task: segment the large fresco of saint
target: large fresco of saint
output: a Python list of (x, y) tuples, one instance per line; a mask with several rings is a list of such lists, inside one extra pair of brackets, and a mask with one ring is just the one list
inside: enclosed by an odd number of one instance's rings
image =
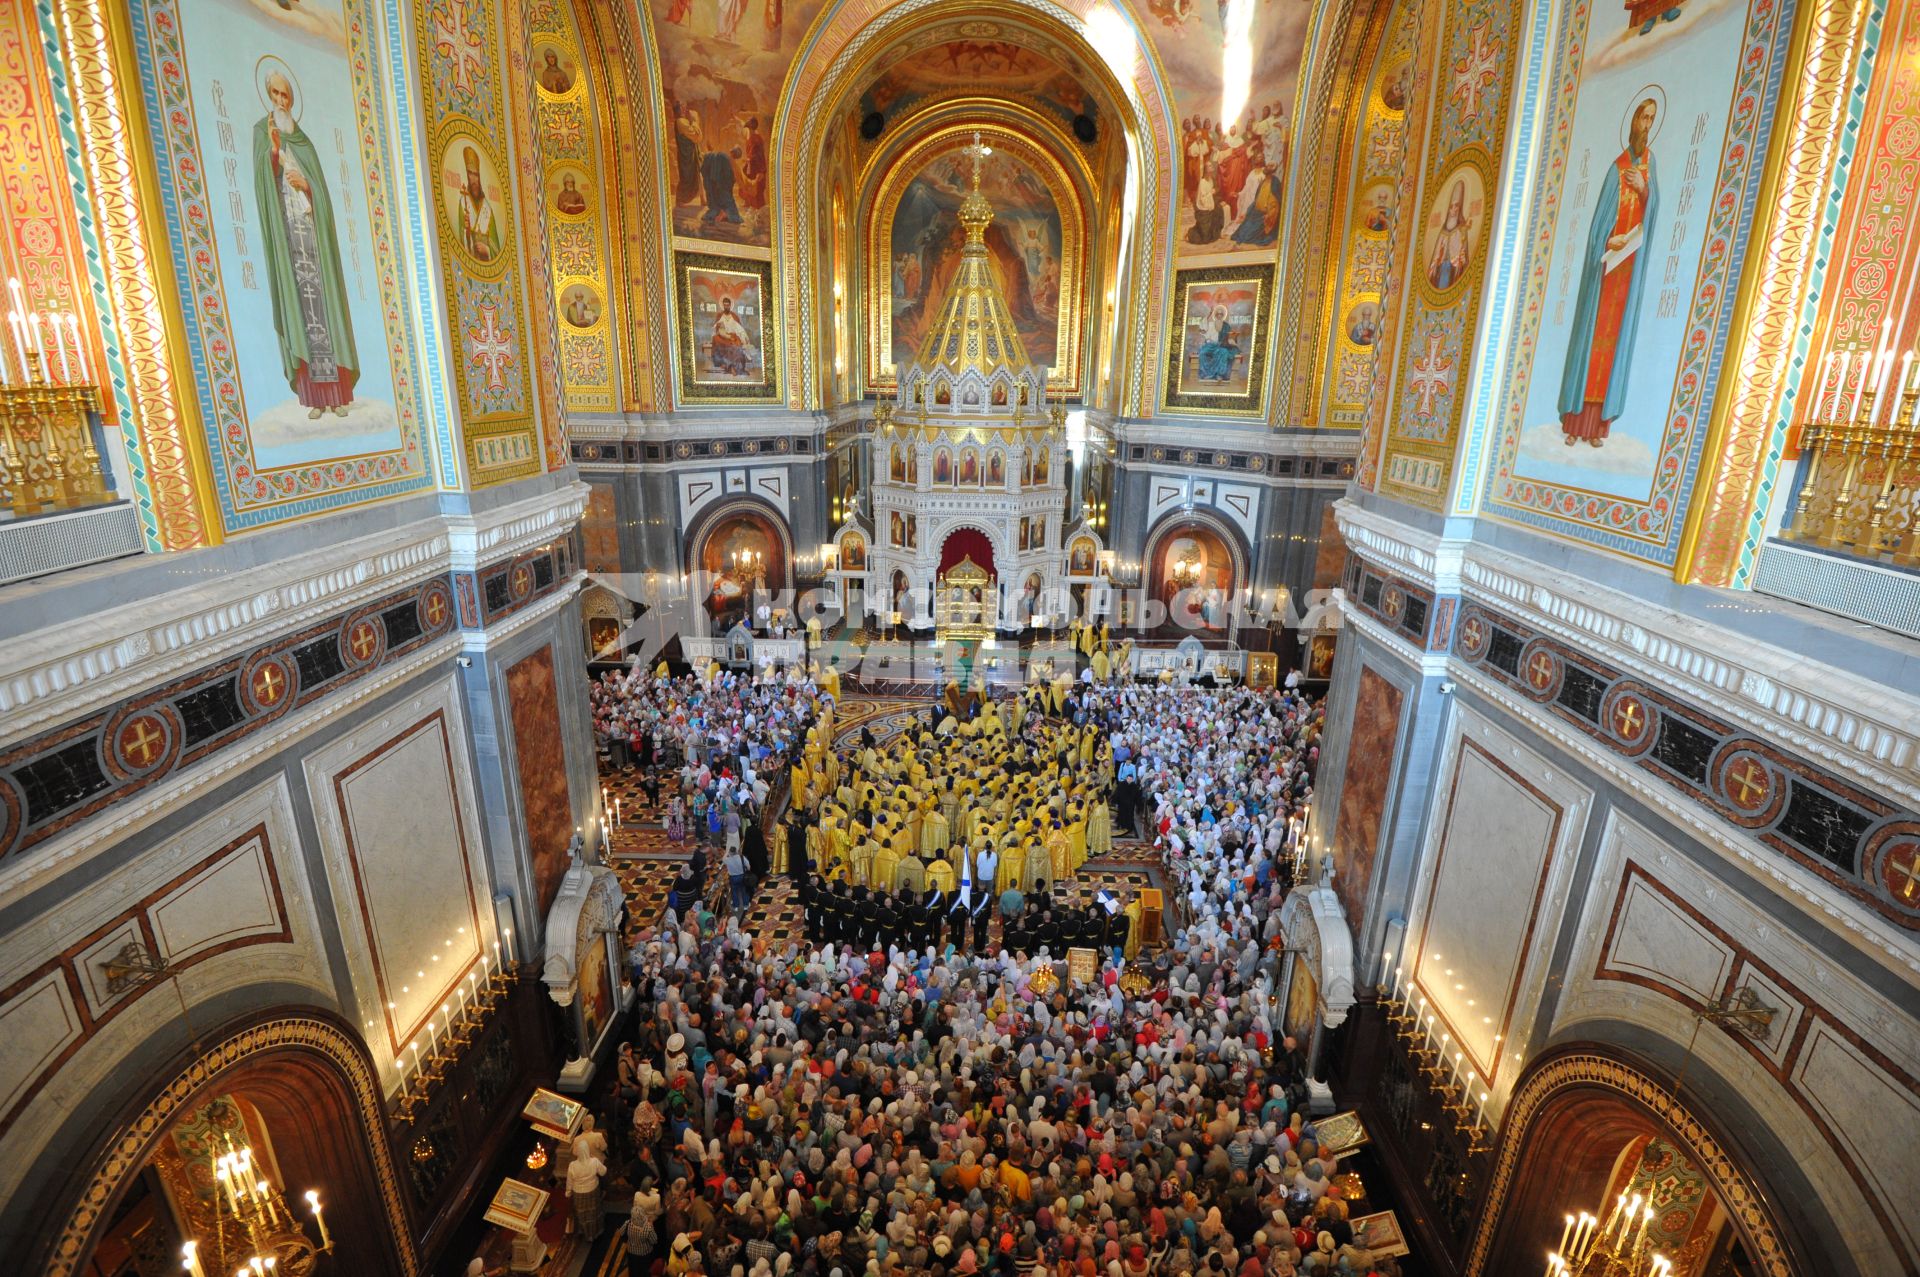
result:
[[(1012, 155), (997, 151), (983, 167), (982, 186), (996, 213), (985, 234), (991, 263), (1029, 358), (1051, 369), (1059, 352), (1062, 272), (1066, 269), (1061, 214), (1045, 181), (1028, 165)], [(968, 188), (972, 163), (958, 150), (936, 156), (908, 183), (896, 207), (889, 230), (891, 273), (892, 363), (897, 367), (914, 356), (958, 268), (964, 236), (956, 212)]]
[(1295, 0), (1269, 0), (1265, 3), (1207, 3), (1202, 0), (1149, 0), (1147, 27), (1171, 83), (1179, 121), (1180, 175), (1176, 252), (1187, 258), (1229, 252), (1273, 252), (1278, 241), (1287, 170), (1292, 156), (1294, 99), (1312, 8)]
[(775, 102), (795, 52), (819, 5), (814, 0), (651, 0), (661, 50), (669, 149), (668, 173), (675, 235), (736, 244), (768, 246), (771, 228), (771, 141)]
[(176, 226), (176, 256), (194, 271), (192, 332), (209, 352), (204, 378), (211, 426), (219, 430), (221, 471), (235, 511), (313, 493), (323, 478), (339, 488), (390, 480), (417, 470), (421, 458), (408, 455), (396, 395), (380, 257), (387, 244), (380, 192), (368, 190), (347, 20), (340, 0), (307, 0), (292, 8), (265, 0), (141, 0), (136, 13), (143, 67), (171, 65), (164, 89), (188, 109), (164, 114), (155, 125), (162, 167), (180, 178), (170, 193), (188, 209)]
[(1718, 313), (1725, 254), (1708, 251), (1718, 207), (1713, 188), (1729, 138), (1730, 111), (1740, 97), (1747, 5), (1738, 0), (1695, 0), (1647, 23), (1600, 6), (1589, 11), (1567, 154), (1538, 234), (1548, 258), (1530, 369), (1513, 380), (1527, 389), (1503, 445), (1498, 488), (1535, 483), (1600, 501), (1653, 502), (1659, 477), (1675, 465), (1673, 421), (1700, 421), (1703, 383), (1686, 368), (1708, 342), (1698, 326)]

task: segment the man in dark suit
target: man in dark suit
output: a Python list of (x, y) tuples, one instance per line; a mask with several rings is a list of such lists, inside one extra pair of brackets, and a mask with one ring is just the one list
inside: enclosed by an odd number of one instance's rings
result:
[(952, 905), (951, 894), (936, 887), (927, 892), (922, 913), (925, 920), (925, 934), (928, 948), (938, 953), (941, 945), (943, 926), (948, 911)]

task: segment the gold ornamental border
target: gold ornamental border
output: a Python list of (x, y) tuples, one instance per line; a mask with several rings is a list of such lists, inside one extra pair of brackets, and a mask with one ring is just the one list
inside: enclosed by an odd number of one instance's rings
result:
[[(1404, 99), (1398, 112), (1386, 107), (1382, 89), (1391, 75), (1412, 65), (1411, 47), (1417, 39), (1415, 4), (1387, 5), (1376, 46), (1363, 54), (1370, 69), (1364, 84), (1364, 115), (1357, 119), (1351, 145), (1343, 147), (1342, 158), (1353, 166), (1343, 183), (1344, 202), (1335, 214), (1343, 249), (1328, 265), (1327, 308), (1320, 313), (1320, 327), (1327, 335), (1329, 358), (1317, 375), (1305, 418), (1309, 424), (1332, 424), (1335, 413), (1343, 418), (1338, 428), (1357, 429), (1365, 419), (1365, 396), (1349, 402), (1338, 399), (1339, 360), (1352, 355), (1374, 361), (1384, 333), (1385, 285), (1395, 260), (1391, 246), (1396, 223), (1409, 215), (1409, 207), (1397, 203), (1386, 229), (1373, 232), (1362, 223), (1364, 193), (1384, 183), (1398, 196), (1399, 188), (1392, 166), (1374, 167), (1368, 163), (1375, 137), (1390, 124), (1401, 126), (1403, 148), (1413, 126)], [(1361, 244), (1378, 244), (1383, 255), (1379, 285), (1368, 290), (1357, 287), (1353, 265)], [(1370, 302), (1376, 307), (1376, 340), (1364, 348), (1351, 339), (1346, 319), (1358, 306)]]
[(1405, 286), (1406, 273), (1416, 255), (1416, 220), (1407, 212), (1417, 207), (1423, 171), (1417, 160), (1424, 155), (1436, 128), (1440, 102), (1440, 72), (1430, 52), (1444, 39), (1444, 5), (1418, 0), (1400, 0), (1418, 6), (1410, 60), (1414, 70), (1409, 87), (1402, 169), (1396, 193), (1396, 216), (1389, 234), (1388, 271), (1370, 389), (1362, 416), (1355, 482), (1367, 490), (1377, 490), (1386, 468), (1393, 396), (1398, 385), (1400, 340), (1406, 328), (1412, 290)]
[(219, 544), (225, 536), (197, 405), (177, 387), (192, 384), (191, 369), (184, 365), (185, 336), (177, 310), (163, 300), (157, 281), (173, 278), (164, 236), (155, 232), (165, 225), (152, 149), (146, 143), (129, 14), (124, 4), (101, 5), (94, 0), (54, 0), (71, 81), (76, 125), (101, 236), (104, 268), (123, 345), (127, 400), (134, 410), (122, 429), (138, 437), (152, 508), (148, 537), (166, 551)]
[[(1790, 97), (1777, 107), (1775, 137), (1765, 162), (1759, 206), (1766, 210), (1765, 222), (1754, 225), (1729, 330), (1741, 337), (1723, 364), (1723, 386), (1715, 401), (1675, 560), (1674, 578), (1681, 583), (1740, 588), (1748, 585), (1767, 513), (1768, 497), (1784, 476), (1766, 477), (1770, 459), (1784, 441), (1787, 386), (1798, 354), (1795, 336), (1821, 233), (1822, 208), (1838, 162), (1841, 132), (1855, 84), (1851, 71), (1865, 36), (1869, 6), (1817, 4), (1800, 6), (1784, 66), (1799, 69)], [(1882, 51), (1898, 54), (1890, 33)], [(1810, 370), (1802, 379), (1803, 391), (1810, 386)]]
[(1562, 1091), (1578, 1087), (1596, 1088), (1621, 1094), (1644, 1110), (1680, 1142), (1689, 1159), (1703, 1171), (1765, 1277), (1792, 1277), (1792, 1267), (1776, 1226), (1760, 1196), (1726, 1150), (1694, 1114), (1649, 1075), (1624, 1061), (1593, 1053), (1571, 1053), (1553, 1059), (1523, 1079), (1506, 1109), (1497, 1158), (1465, 1271), (1471, 1277), (1484, 1275), (1503, 1200), (1511, 1186), (1527, 1128), (1546, 1103)]
[[(547, 45), (574, 59), (575, 75), (566, 94), (552, 94), (533, 77), (530, 94), (537, 133), (541, 179), (537, 187), (538, 197), (525, 202), (541, 209), (547, 229), (543, 237), (556, 316), (554, 330), (561, 353), (560, 374), (566, 392), (562, 413), (574, 406), (614, 411), (618, 366), (616, 308), (618, 300), (608, 287), (609, 235), (608, 204), (618, 205), (623, 201), (606, 199), (610, 185), (601, 148), (603, 107), (596, 67), (590, 74), (572, 5), (561, 1), (544, 7), (554, 25), (532, 27), (528, 76), (538, 77), (537, 54)], [(588, 227), (593, 242), (587, 273), (563, 273), (553, 239), (555, 226)], [(565, 107), (582, 113), (581, 141), (573, 151), (550, 150), (552, 115)], [(564, 170), (576, 170), (585, 178), (587, 206), (578, 214), (563, 213), (553, 202)], [(594, 322), (584, 327), (575, 326), (565, 313), (564, 299), (574, 288), (587, 288), (599, 307)], [(602, 375), (599, 380), (574, 380), (575, 355), (596, 340), (603, 345)]]
[[(1280, 304), (1291, 319), (1276, 316), (1277, 349), (1271, 421), (1276, 424), (1320, 425), (1322, 386), (1330, 377), (1331, 360), (1322, 358), (1322, 335), (1338, 317), (1340, 281), (1345, 271), (1353, 195), (1360, 177), (1349, 170), (1364, 170), (1362, 151), (1373, 116), (1370, 87), (1379, 70), (1377, 57), (1394, 5), (1390, 0), (1370, 4), (1355, 15), (1352, 0), (1345, 0), (1327, 32), (1328, 47), (1302, 68), (1299, 102), (1313, 107), (1312, 136), (1324, 139), (1332, 128), (1340, 132), (1330, 172), (1324, 172), (1320, 156), (1295, 166), (1323, 186), (1309, 193), (1325, 200), (1327, 215), (1288, 226), (1299, 246), (1299, 268), (1286, 270), (1280, 285)], [(1305, 131), (1295, 131), (1295, 151), (1304, 150)], [(1303, 115), (1296, 109), (1294, 119), (1299, 126)], [(1288, 204), (1297, 192), (1290, 184)], [(1309, 240), (1301, 232), (1318, 232)], [(1305, 84), (1311, 70), (1315, 83)]]
[(870, 390), (897, 388), (897, 369), (891, 357), (892, 272), (891, 245), (895, 214), (906, 189), (932, 162), (966, 145), (977, 132), (983, 141), (1023, 162), (1043, 178), (1061, 216), (1062, 239), (1060, 297), (1065, 302), (1056, 321), (1056, 360), (1048, 370), (1047, 386), (1053, 392), (1077, 393), (1082, 362), (1082, 323), (1086, 307), (1085, 282), (1089, 273), (1085, 206), (1081, 189), (1052, 149), (1009, 123), (974, 121), (940, 126), (907, 144), (879, 177), (870, 205), (873, 215), (863, 220), (867, 304), (863, 318), (866, 359), (863, 384)]
[(77, 1277), (98, 1232), (132, 1180), (138, 1176), (168, 1127), (205, 1095), (224, 1074), (260, 1056), (286, 1051), (310, 1051), (334, 1065), (348, 1086), (375, 1169), (379, 1193), (388, 1213), (388, 1225), (406, 1277), (416, 1277), (420, 1270), (390, 1148), (385, 1135), (385, 1119), (373, 1067), (356, 1042), (331, 1021), (291, 1014), (242, 1029), (206, 1052), (175, 1076), (122, 1132), (100, 1160), (79, 1199), (69, 1208), (43, 1277)]

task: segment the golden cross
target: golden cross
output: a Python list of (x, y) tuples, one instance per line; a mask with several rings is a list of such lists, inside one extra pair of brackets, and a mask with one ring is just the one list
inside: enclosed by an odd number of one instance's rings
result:
[(980, 185), (982, 164), (985, 158), (991, 154), (991, 149), (984, 144), (979, 131), (973, 130), (971, 145), (964, 149), (973, 160), (972, 179), (972, 189), (977, 191)]
[(1538, 652), (1529, 662), (1530, 679), (1535, 687), (1543, 687), (1550, 681), (1552, 674), (1552, 660), (1545, 652)]
[(143, 717), (135, 720), (133, 727), (123, 732), (122, 743), (123, 752), (139, 766), (146, 766), (156, 757), (164, 736), (154, 730), (150, 719)]
[(427, 610), (429, 619), (432, 624), (438, 625), (445, 616), (445, 603), (443, 597), (436, 593), (429, 597)]
[(513, 587), (516, 592), (523, 592), (529, 588), (530, 580), (530, 574), (527, 568), (523, 565), (514, 569), (513, 578)]
[(1764, 796), (1769, 784), (1765, 771), (1752, 757), (1742, 759), (1740, 772), (1729, 774), (1729, 787), (1738, 786), (1739, 792), (1735, 800), (1742, 806), (1750, 806), (1756, 791)]
[(353, 630), (350, 642), (353, 651), (357, 658), (365, 659), (375, 645), (376, 641), (370, 625), (363, 622)]
[(1890, 855), (1887, 864), (1889, 875), (1898, 874), (1905, 879), (1905, 886), (1900, 892), (1900, 899), (1911, 900), (1920, 888), (1920, 845), (1909, 845), (1903, 849), (1906, 858), (1903, 864), (1898, 858), (1901, 852)]
[(1641, 724), (1639, 703), (1632, 701), (1624, 701), (1615, 708), (1615, 730), (1623, 737), (1630, 740), (1636, 738), (1640, 732)]
[(261, 668), (254, 676), (254, 692), (257, 699), (266, 704), (272, 704), (279, 698), (282, 678), (276, 666), (268, 665)]

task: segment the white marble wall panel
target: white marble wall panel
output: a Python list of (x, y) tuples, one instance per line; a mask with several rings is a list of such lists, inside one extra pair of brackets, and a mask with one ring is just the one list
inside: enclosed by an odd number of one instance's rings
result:
[(1461, 707), (1438, 767), (1439, 790), (1409, 927), (1406, 983), (1427, 1001), (1436, 1047), (1445, 1039), (1449, 1059), (1464, 1050), (1459, 1066), (1477, 1092), (1507, 1088), (1528, 1052), (1528, 1030), (1538, 1006), (1543, 978), (1591, 799), (1590, 792), (1491, 723)]
[(376, 1059), (391, 1070), (411, 1041), (427, 1046), (427, 1034), (445, 1027), (444, 1007), (458, 1004), (461, 987), (493, 959), (492, 891), (475, 814), (477, 810), (464, 747), (465, 731), (455, 686), (450, 676), (310, 756), (305, 766), (360, 1019)]
[[(213, 998), (265, 984), (306, 989), (316, 1005), (331, 1005), (334, 992), (286, 781), (277, 775), (91, 883), (0, 939), (0, 1197), (20, 1189), (19, 1178), (60, 1124), (160, 1028), (178, 1025), (181, 996), (194, 1010)], [(164, 960), (175, 973), (162, 980), (107, 966), (128, 957)]]

